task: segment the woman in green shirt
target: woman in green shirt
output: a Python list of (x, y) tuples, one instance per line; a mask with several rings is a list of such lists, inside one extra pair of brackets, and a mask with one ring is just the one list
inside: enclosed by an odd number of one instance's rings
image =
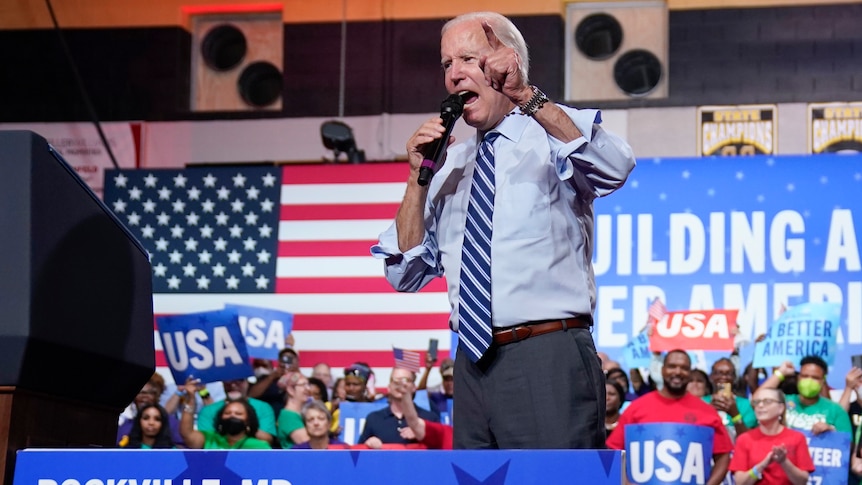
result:
[(184, 397), (182, 417), (180, 423), (180, 431), (188, 448), (195, 449), (272, 449), (268, 443), (254, 437), (259, 427), (255, 411), (245, 398), (232, 400), (226, 398), (224, 407), (217, 413), (215, 425), (215, 432), (206, 431), (202, 432), (194, 429), (194, 419), (195, 409), (194, 392), (187, 392)]

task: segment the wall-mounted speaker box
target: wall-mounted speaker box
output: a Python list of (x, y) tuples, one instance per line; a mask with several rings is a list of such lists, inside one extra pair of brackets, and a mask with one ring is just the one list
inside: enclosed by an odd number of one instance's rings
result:
[(569, 101), (626, 100), (636, 98), (666, 98), (668, 94), (668, 12), (666, 1), (649, 1), (591, 2), (570, 2), (566, 8), (566, 62), (565, 97)]
[(226, 111), (281, 110), (284, 88), (283, 65), (283, 21), (281, 12), (256, 12), (197, 13), (190, 15), (190, 26), (192, 34), (190, 109), (195, 112), (214, 111)]

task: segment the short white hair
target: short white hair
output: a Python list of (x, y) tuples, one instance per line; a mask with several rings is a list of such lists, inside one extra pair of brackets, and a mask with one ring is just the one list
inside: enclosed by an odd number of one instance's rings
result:
[(497, 37), (503, 45), (513, 49), (520, 58), (519, 67), (520, 73), (525, 82), (529, 85), (529, 54), (527, 45), (521, 33), (515, 25), (506, 17), (498, 13), (486, 11), (487, 12), (474, 12), (461, 15), (450, 20), (442, 27), (441, 36), (445, 34), (448, 29), (455, 25), (471, 21), (486, 21), (491, 27)]

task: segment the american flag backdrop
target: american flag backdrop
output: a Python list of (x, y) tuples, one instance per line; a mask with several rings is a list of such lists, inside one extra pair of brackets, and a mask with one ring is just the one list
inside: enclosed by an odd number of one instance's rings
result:
[[(150, 252), (153, 270), (154, 310), (157, 316), (221, 309), (224, 304), (250, 305), (294, 313), (294, 343), (300, 354), (301, 366), (307, 375), (316, 363), (330, 363), (336, 378), (352, 362), (365, 361), (375, 370), (378, 387), (386, 386), (393, 363), (392, 347), (420, 351), (426, 349), (430, 338), (437, 338), (446, 352), (452, 337), (447, 325), (448, 305), (444, 280), (439, 278), (417, 294), (396, 293), (383, 278), (383, 263), (370, 256), (369, 248), (391, 223), (404, 192), (407, 168), (402, 162), (352, 165), (302, 165), (278, 167), (202, 167), (179, 170), (107, 170), (104, 201)], [(154, 333), (159, 368), (167, 366), (158, 335)]]

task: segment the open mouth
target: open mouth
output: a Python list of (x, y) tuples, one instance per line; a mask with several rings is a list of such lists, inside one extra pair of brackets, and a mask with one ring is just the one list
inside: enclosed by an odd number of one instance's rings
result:
[(463, 91), (459, 93), (466, 106), (475, 102), (478, 98), (478, 94), (474, 92), (470, 91)]

